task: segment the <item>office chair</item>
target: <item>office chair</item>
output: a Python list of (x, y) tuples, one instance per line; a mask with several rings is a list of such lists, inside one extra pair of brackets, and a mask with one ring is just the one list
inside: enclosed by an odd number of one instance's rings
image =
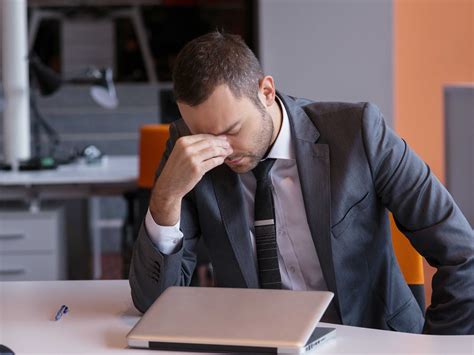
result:
[[(150, 195), (155, 179), (155, 174), (164, 152), (169, 135), (169, 124), (152, 124), (141, 127), (140, 132), (139, 167), (138, 189), (125, 195), (128, 205), (127, 221), (124, 226), (122, 242), (123, 264), (123, 277), (128, 278), (129, 269), (133, 244), (138, 234), (140, 226), (148, 209)], [(390, 215), (393, 245), (402, 272), (407, 282), (423, 312), (425, 308), (424, 279), (422, 258), (414, 249), (409, 242), (397, 228), (392, 216)], [(202, 284), (203, 274), (212, 281), (212, 267), (210, 265), (207, 251), (200, 241), (198, 245), (198, 267), (191, 284)], [(207, 270), (199, 269), (199, 266), (209, 266)]]
[(153, 187), (155, 179), (155, 174), (165, 150), (167, 141), (169, 137), (169, 124), (149, 124), (141, 127), (140, 132), (139, 163), (139, 171), (138, 188), (150, 190)]
[(124, 196), (127, 202), (127, 215), (122, 232), (122, 274), (123, 278), (128, 278), (132, 252), (134, 243), (138, 235), (141, 224), (147, 211), (152, 187), (154, 186), (155, 174), (164, 152), (169, 135), (169, 125), (165, 124), (151, 124), (142, 126), (140, 130), (139, 155), (139, 169), (138, 188), (125, 194)]
[[(166, 143), (169, 137), (169, 124), (151, 124), (142, 126), (140, 130), (139, 165), (138, 189), (125, 195), (128, 205), (127, 221), (124, 226), (122, 242), (123, 272), (123, 277), (128, 278), (131, 256), (134, 242), (139, 233), (139, 229), (148, 209), (150, 196), (155, 180), (155, 174), (161, 160), (166, 147)], [(192, 279), (191, 285), (212, 286), (212, 269), (208, 254), (201, 239), (197, 246), (197, 267)]]
[(425, 297), (424, 282), (423, 259), (421, 255), (416, 251), (405, 236), (398, 230), (392, 214), (390, 214), (392, 240), (395, 253), (402, 272), (407, 283), (415, 297), (423, 313), (425, 312)]

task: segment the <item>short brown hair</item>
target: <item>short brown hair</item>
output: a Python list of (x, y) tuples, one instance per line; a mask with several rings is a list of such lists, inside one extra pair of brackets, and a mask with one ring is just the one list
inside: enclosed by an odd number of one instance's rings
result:
[(199, 37), (186, 44), (177, 56), (173, 72), (174, 95), (176, 100), (191, 106), (196, 106), (207, 100), (217, 86), (225, 83), (236, 97), (248, 96), (258, 107), (263, 106), (258, 99), (259, 80), (265, 76), (258, 60), (240, 36), (223, 33), (216, 31)]

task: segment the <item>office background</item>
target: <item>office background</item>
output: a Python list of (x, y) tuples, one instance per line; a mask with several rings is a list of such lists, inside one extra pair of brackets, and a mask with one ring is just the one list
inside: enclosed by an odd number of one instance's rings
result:
[[(456, 133), (446, 142), (448, 105), (445, 100), (458, 85), (472, 90), (474, 79), (474, 0), (286, 0), (232, 1), (176, 0), (96, 1), (32, 0), (28, 2), (30, 21), (35, 11), (50, 11), (54, 14), (42, 21), (32, 46), (47, 65), (63, 74), (80, 69), (88, 65), (113, 67), (120, 106), (112, 111), (101, 108), (93, 103), (84, 85), (68, 85), (52, 97), (40, 98), (40, 108), (61, 137), (63, 150), (69, 151), (93, 144), (109, 155), (138, 154), (139, 127), (150, 123), (169, 122), (177, 113), (170, 94), (170, 70), (175, 55), (186, 41), (215, 28), (241, 34), (260, 59), (266, 72), (274, 76), (278, 89), (288, 94), (323, 101), (372, 101), (380, 107), (387, 121), (429, 165), (443, 183), (449, 175), (466, 177), (457, 186), (460, 195), (469, 196), (472, 192), (473, 171), (472, 144), (465, 149), (456, 150)], [(68, 257), (67, 278), (78, 279), (90, 277), (90, 269), (86, 267), (90, 248), (84, 221), (89, 213), (84, 201), (68, 200), (64, 203)], [(104, 277), (120, 277), (114, 255), (119, 255), (122, 226), (127, 207), (123, 197), (100, 198), (100, 215), (105, 220), (101, 240), (104, 257)], [(143, 17), (152, 63), (149, 67), (130, 17), (113, 15), (118, 10), (135, 9), (136, 5)], [(466, 114), (474, 104), (474, 97), (471, 92), (463, 102), (462, 123), (455, 127), (455, 132), (472, 132), (474, 113)], [(430, 282), (433, 271), (425, 265), (426, 298), (430, 298)], [(462, 207), (472, 225), (472, 207), (467, 199)], [(446, 155), (451, 152), (462, 162), (450, 166)], [(0, 158), (3, 152), (3, 131), (0, 125)], [(453, 115), (458, 106), (453, 103)]]

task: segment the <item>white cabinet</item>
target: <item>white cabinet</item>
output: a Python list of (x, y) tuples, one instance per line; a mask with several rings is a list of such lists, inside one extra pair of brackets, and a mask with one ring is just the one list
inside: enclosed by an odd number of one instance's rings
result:
[(56, 280), (65, 279), (66, 273), (66, 249), (64, 245), (63, 220), (63, 209), (58, 207), (49, 207), (41, 211), (33, 213), (25, 209), (0, 209), (0, 281), (50, 280)]

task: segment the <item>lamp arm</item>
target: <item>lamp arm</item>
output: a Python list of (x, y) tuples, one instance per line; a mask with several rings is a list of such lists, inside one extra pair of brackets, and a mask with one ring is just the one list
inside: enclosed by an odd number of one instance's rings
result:
[(100, 72), (100, 71), (97, 67), (91, 66), (84, 69), (79, 70), (70, 72), (63, 75), (63, 81), (66, 82), (73, 82), (77, 80), (95, 79), (100, 78), (101, 73)]

